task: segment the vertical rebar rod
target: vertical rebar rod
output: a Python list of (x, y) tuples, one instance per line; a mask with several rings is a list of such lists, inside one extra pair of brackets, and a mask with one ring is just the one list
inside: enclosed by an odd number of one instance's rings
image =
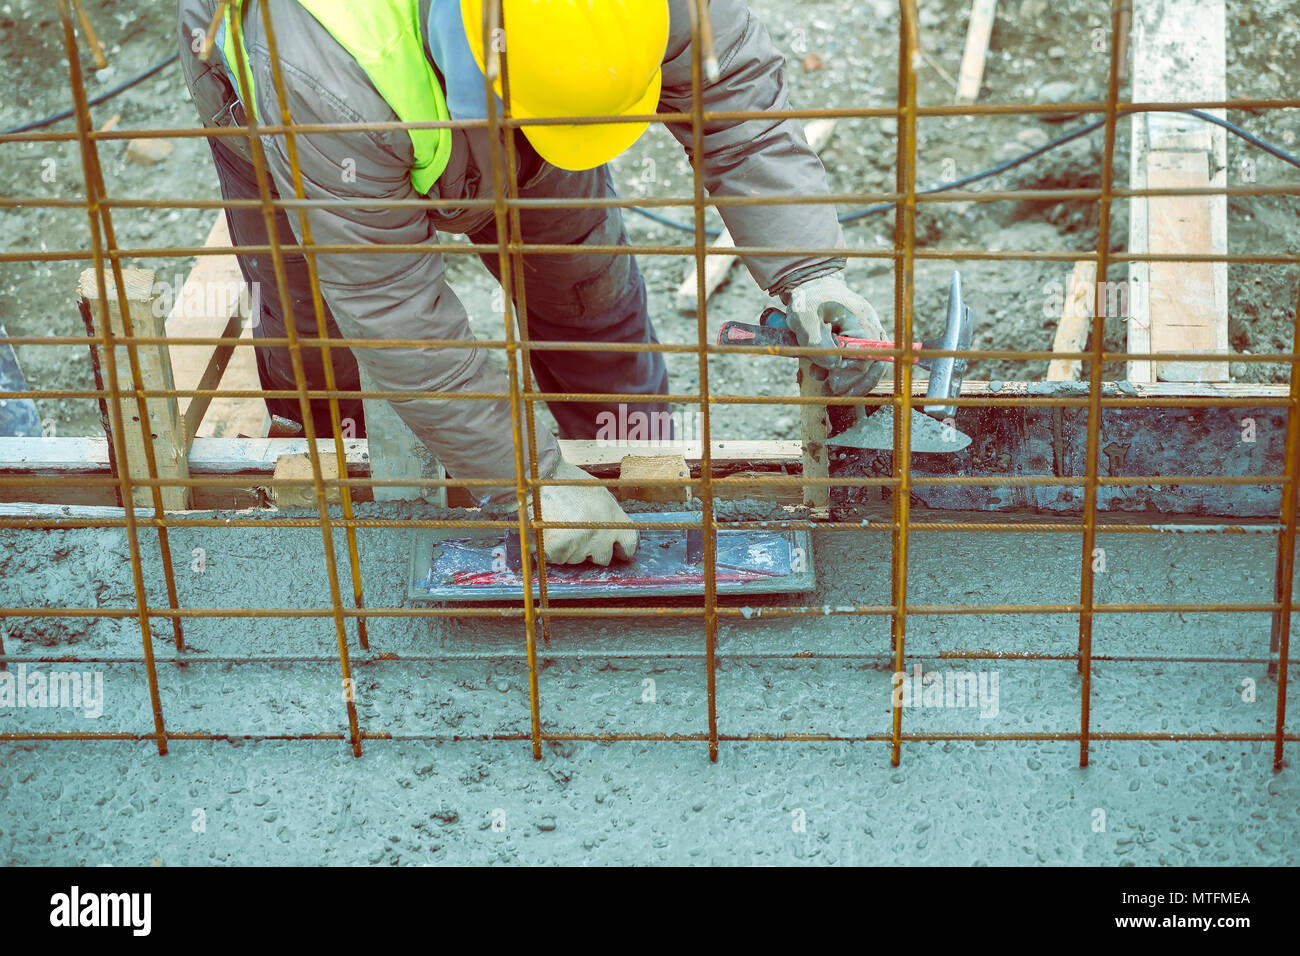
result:
[[(527, 446), (527, 460), (533, 493), (532, 498), (533, 520), (535, 525), (543, 521), (541, 497), (535, 406), (530, 396), (534, 391), (532, 374), (524, 260), (523, 254), (512, 250), (523, 243), (521, 213), (514, 201), (519, 199), (517, 150), (513, 130), (508, 128), (503, 138), (507, 172), (507, 183), (509, 240), (512, 252), (510, 257), (520, 358), (519, 367), (522, 378), (523, 412)], [(541, 628), (543, 645), (550, 645), (550, 627), (547, 561), (545, 556), (544, 529), (536, 527), (535, 533)], [(500, 61), (503, 106), (505, 117), (511, 117), (511, 98), (508, 55), (503, 49)], [(497, 267), (503, 271), (507, 265), (503, 260)], [(529, 685), (535, 699), (540, 693)]]
[[(97, 194), (98, 217), (102, 224), (105, 250), (114, 279), (123, 326), (123, 344), (127, 353), (142, 435), (142, 441), (148, 477), (155, 480), (159, 477), (156, 452), (153, 441), (138, 351), (133, 320), (130, 316), (120, 259), (115, 255), (117, 246), (111, 208), (104, 202), (108, 197), (87, 102), (85, 106), (85, 156), (89, 161), (90, 180), (87, 184), (88, 193), (93, 184)], [(170, 534), (166, 524), (161, 485), (155, 484), (149, 488), (157, 522), (157, 536), (165, 588), (169, 607), (174, 610), (180, 606), (170, 546)], [(173, 615), (171, 624), (175, 648), (179, 652), (185, 651), (181, 617)], [(81, 84), (80, 98), (85, 99), (84, 80), (77, 60), (77, 82)], [(107, 322), (106, 299), (101, 298), (101, 321)], [(135, 503), (127, 499), (131, 507)]]
[(353, 756), (360, 757), (362, 748), (347, 641), (346, 618), (344, 614), (326, 492), (314, 425), (311, 414), (307, 382), (293, 311), (271, 192), (271, 180), (260, 135), (250, 67), (246, 57), (242, 34), (241, 11), (231, 18), (229, 27), (234, 33), (235, 70), (245, 108), (247, 132), (282, 312), (286, 319), (284, 323), (309, 459), (311, 465), (333, 613), (347, 715)]
[[(1280, 605), (1275, 614), (1274, 632), (1277, 642), (1277, 692), (1275, 721), (1273, 770), (1282, 770), (1283, 758), (1289, 647), (1294, 574), (1297, 519), (1297, 498), (1300, 482), (1300, 374), (1300, 362), (1292, 360), (1285, 451), (1285, 471), (1287, 480), (1282, 489), (1281, 532), (1279, 537), (1276, 567), (1275, 594)], [(1300, 291), (1298, 291), (1292, 342), (1300, 341)]]
[[(91, 131), (90, 114), (83, 81), (69, 0), (57, 0), (68, 60), (85, 189), (100, 312), (100, 340), (110, 395), (109, 405), (113, 428), (108, 440), (116, 445), (121, 491), (142, 640), (142, 647), (159, 756), (166, 755), (168, 748), (152, 640), (147, 591), (143, 574), (142, 556), (125, 445), (125, 425), (120, 402), (121, 390), (118, 376), (115, 338), (108, 320), (109, 306), (105, 273), (105, 242), (112, 243), (111, 222), (104, 216), (105, 238), (100, 233), (104, 184)], [(130, 340), (132, 330), (120, 262), (110, 257), (122, 317), (148, 463), (151, 477), (157, 477), (137, 352)], [(160, 542), (166, 532), (160, 485), (152, 486)], [(165, 554), (164, 570), (170, 573), (169, 551)], [(180, 631), (177, 626), (178, 649), (180, 649)], [(173, 618), (179, 625), (179, 614)]]
[(698, 370), (701, 417), (700, 493), (703, 509), (701, 516), (705, 570), (705, 644), (709, 754), (710, 761), (717, 762), (718, 756), (717, 690), (716, 681), (717, 586), (716, 581), (716, 525), (713, 496), (710, 423), (708, 346), (710, 342), (707, 317), (706, 259), (708, 244), (705, 219), (705, 201), (703, 95), (703, 31), (698, 0), (691, 0), (692, 143), (694, 232), (696, 278)]
[[(898, 143), (896, 151), (896, 191), (904, 195), (895, 208), (895, 339), (904, 356), (912, 350), (915, 252), (917, 95), (915, 61), (919, 56), (916, 0), (900, 0), (900, 34), (898, 76)], [(891, 475), (898, 481), (893, 490), (893, 520), (891, 558), (891, 627), (895, 675), (904, 671), (906, 648), (906, 597), (908, 554), (908, 528), (911, 479), (910, 445), (912, 366), (910, 362), (895, 362), (894, 387), (895, 416)], [(898, 766), (901, 759), (902, 699), (892, 699), (891, 766)]]
[[(529, 671), (529, 701), (533, 759), (541, 760), (540, 706), (536, 638), (537, 615), (532, 593), (532, 558), (529, 545), (530, 517), (529, 472), (536, 473), (536, 463), (525, 466), (519, 372), (517, 365), (518, 346), (514, 326), (513, 278), (507, 205), (507, 179), (515, 173), (505, 168), (502, 138), (503, 128), (510, 137), (510, 127), (503, 127), (497, 112), (497, 100), (493, 82), (494, 75), (498, 75), (506, 52), (496, 43), (495, 30), (504, 28), (500, 0), (489, 0), (483, 7), (482, 40), (485, 63), (484, 77), (492, 177), (494, 221), (497, 235), (500, 282), (502, 286), (508, 382), (514, 453), (518, 531), (520, 536), (526, 649)], [(537, 552), (544, 550), (538, 528)], [(532, 498), (540, 497), (540, 488), (534, 487)]]
[[(295, 198), (302, 200), (306, 198), (291, 113), (268, 3), (261, 3), (262, 17), (266, 30), (271, 69), (281, 116), (281, 123), (286, 129), (286, 152), (292, 174)], [(321, 350), (325, 388), (334, 392), (336, 383), (330, 345), (326, 344), (329, 337), (323, 301), (319, 286), (316, 252), (312, 250), (313, 238), (308, 211), (301, 207), (298, 212), (304, 256), (309, 278), (312, 304), (318, 336), (322, 341)], [(354, 599), (357, 609), (364, 606), (362, 582), (356, 528), (349, 524), (345, 531)], [(337, 397), (328, 397), (328, 407), (333, 435), (338, 472), (341, 477), (347, 477), (348, 470)], [(339, 489), (344, 517), (350, 522), (354, 517), (351, 486), (343, 485)], [(359, 646), (365, 651), (369, 648), (366, 617), (357, 617)]]
[(1112, 0), (1110, 53), (1105, 118), (1105, 139), (1102, 168), (1093, 316), (1089, 378), (1089, 398), (1086, 445), (1086, 479), (1084, 487), (1084, 504), (1078, 658), (1080, 681), (1080, 767), (1088, 766), (1089, 750), (1092, 640), (1094, 615), (1094, 553), (1096, 546), (1097, 501), (1099, 490), (1099, 454), (1105, 318), (1107, 313), (1105, 294), (1110, 257), (1110, 234), (1115, 142), (1118, 121), (1120, 32), (1127, 0)]

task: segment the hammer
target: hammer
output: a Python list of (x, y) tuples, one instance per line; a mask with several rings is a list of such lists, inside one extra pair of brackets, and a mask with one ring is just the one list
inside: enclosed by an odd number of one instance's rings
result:
[[(956, 406), (947, 403), (959, 396), (968, 362), (961, 356), (925, 357), (913, 356), (911, 362), (930, 371), (924, 412), (939, 419), (955, 418)], [(770, 306), (762, 313), (758, 324), (727, 321), (720, 327), (718, 344), (794, 347), (799, 345), (795, 332), (787, 326), (785, 312)], [(960, 351), (969, 349), (972, 341), (973, 311), (963, 302), (960, 272), (954, 271), (950, 281), (945, 328), (941, 337), (927, 339), (913, 345), (913, 349)], [(892, 444), (892, 405), (880, 413), (862, 419), (848, 431), (829, 439), (828, 444), (848, 444), (856, 447), (889, 448)], [(835, 345), (846, 350), (846, 358), (895, 362), (895, 356), (878, 354), (895, 348), (895, 343), (885, 340), (866, 339), (834, 334)], [(936, 431), (934, 448), (917, 447), (913, 450), (957, 451), (969, 444), (969, 437), (949, 429), (940, 439), (933, 422), (913, 417), (913, 435), (919, 437)]]

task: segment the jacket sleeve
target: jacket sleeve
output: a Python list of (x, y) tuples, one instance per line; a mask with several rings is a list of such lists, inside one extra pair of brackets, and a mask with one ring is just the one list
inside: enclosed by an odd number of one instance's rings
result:
[[(705, 125), (703, 168), (706, 187), (712, 196), (825, 194), (828, 190), (824, 167), (805, 139), (799, 120), (714, 121)], [(765, 28), (743, 0), (712, 0), (710, 8), (720, 75), (717, 81), (705, 86), (702, 96), (705, 111), (773, 110), (790, 109), (782, 55), (775, 49)], [(833, 204), (720, 207), (722, 217), (738, 246), (782, 246), (823, 249), (844, 247), (844, 239)], [(670, 34), (664, 63), (660, 111), (690, 113), (692, 106), (691, 28), (688, 0), (670, 0)], [(757, 283), (775, 296), (787, 290), (794, 282), (843, 268), (844, 258), (796, 255), (746, 258), (745, 263)], [(692, 129), (690, 124), (675, 123), (667, 125), (692, 158)]]
[[(367, 206), (366, 199), (419, 199), (408, 178), (413, 152), (407, 133), (357, 131), (297, 135), (298, 157), (306, 199), (349, 199), (349, 206), (308, 211), (314, 244), (413, 244), (438, 242), (436, 229), (426, 209)], [(434, 252), (373, 253), (359, 252), (316, 255), (320, 289), (342, 333), (347, 337), (381, 339), (473, 339), (466, 311), (446, 281), (442, 255)], [(356, 123), (397, 118), (352, 59), (296, 4), (277, 5), (276, 29), (289, 110), (295, 123)], [(513, 427), (508, 401), (446, 398), (393, 400), (393, 409), (455, 478), (501, 479), (501, 486), (474, 488), (476, 497), (513, 500), (515, 468)], [(398, 391), (509, 392), (506, 376), (479, 349), (464, 347), (353, 349), (357, 361), (377, 389)], [(266, 122), (279, 122), (280, 107), (257, 17), (246, 20), (246, 40), (260, 114)], [(294, 196), (294, 183), (283, 136), (262, 138), (274, 183), (281, 196)], [(548, 430), (538, 429), (539, 475), (549, 477), (560, 461), (559, 444)], [(315, 59), (311, 64), (296, 63), (291, 51), (311, 50)], [(287, 216), (300, 245), (302, 238), (299, 215), (291, 210)], [(308, 42), (293, 42), (296, 31), (317, 32)]]

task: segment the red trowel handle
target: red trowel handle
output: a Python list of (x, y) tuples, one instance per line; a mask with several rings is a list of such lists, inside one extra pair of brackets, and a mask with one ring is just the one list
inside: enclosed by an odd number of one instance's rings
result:
[[(795, 347), (799, 345), (795, 332), (789, 328), (729, 321), (720, 326), (718, 345), (772, 346)], [(834, 343), (840, 348), (870, 352), (895, 349), (894, 343), (886, 340), (871, 340), (833, 334)], [(894, 356), (879, 355), (874, 358), (880, 361), (894, 361)], [(914, 342), (914, 348), (919, 349), (922, 344)]]

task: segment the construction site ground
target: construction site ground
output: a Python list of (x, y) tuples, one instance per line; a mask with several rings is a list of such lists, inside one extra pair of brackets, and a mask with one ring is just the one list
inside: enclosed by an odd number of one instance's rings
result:
[[(518, 610), (501, 617), (371, 618), (369, 652), (361, 652), (349, 621), (360, 723), (367, 732), (448, 737), (444, 744), (372, 739), (357, 760), (344, 741), (172, 741), (164, 758), (152, 742), (0, 744), (0, 859), (25, 864), (519, 863), (1162, 864), (1296, 864), (1300, 790), (1290, 743), (1287, 767), (1273, 772), (1271, 741), (1097, 741), (1083, 770), (1074, 741), (907, 742), (894, 769), (888, 742), (721, 742), (719, 762), (709, 764), (707, 742), (548, 743), (534, 762), (528, 740), (450, 740), (531, 731), (524, 629)], [(718, 627), (718, 733), (884, 735), (890, 733), (892, 659), (887, 617), (849, 617), (845, 609), (889, 603), (888, 535), (830, 530), (814, 536), (818, 589), (802, 596), (726, 598)], [(1270, 615), (1262, 613), (1098, 614), (1094, 628), (1091, 730), (1101, 732), (1272, 734), (1278, 685), (1266, 673)], [(347, 732), (333, 618), (187, 619), (188, 666), (176, 666), (167, 621), (153, 619), (164, 715), (171, 732), (299, 735)], [(542, 726), (551, 733), (707, 733), (703, 617), (641, 617), (599, 620), (556, 617), (540, 654), (539, 695)], [(985, 674), (984, 707), (904, 707), (905, 733), (1075, 733), (1080, 725), (1080, 681), (1073, 660), (1011, 660), (1013, 653), (1073, 654), (1078, 642), (1077, 615), (950, 614), (908, 618), (908, 670)], [(1096, 583), (1099, 603), (1270, 602), (1276, 539), (1272, 534), (1111, 534), (1098, 538), (1108, 560)], [(911, 540), (909, 602), (914, 605), (1071, 603), (1078, 599), (1079, 541), (1077, 535), (918, 533)], [(176, 529), (171, 538), (181, 607), (329, 607), (319, 530), (243, 527)], [(0, 531), (0, 573), (9, 603), (34, 607), (132, 607), (134, 598), (124, 530)], [(0, 708), (3, 727), (27, 730), (153, 733), (142, 664), (76, 665), (104, 673), (103, 715), (95, 719), (64, 708)], [(5, 647), (20, 656), (141, 657), (138, 624), (129, 618), (10, 619)], [(362, 529), (359, 542), (367, 603), (403, 607), (409, 531)], [(151, 602), (166, 605), (155, 541), (144, 533)], [(207, 662), (252, 655), (319, 659), (275, 664)], [(817, 611), (795, 619), (762, 613), (785, 602)], [(987, 651), (994, 659), (940, 660), (952, 651)], [(1293, 734), (1300, 695), (1291, 679), (1287, 712)], [(393, 506), (361, 505), (360, 517), (393, 515)], [(337, 555), (348, 595), (346, 554), (339, 534)], [(1183, 658), (1185, 662), (1107, 660), (1114, 657)], [(205, 571), (194, 571), (194, 548), (204, 548)]]

